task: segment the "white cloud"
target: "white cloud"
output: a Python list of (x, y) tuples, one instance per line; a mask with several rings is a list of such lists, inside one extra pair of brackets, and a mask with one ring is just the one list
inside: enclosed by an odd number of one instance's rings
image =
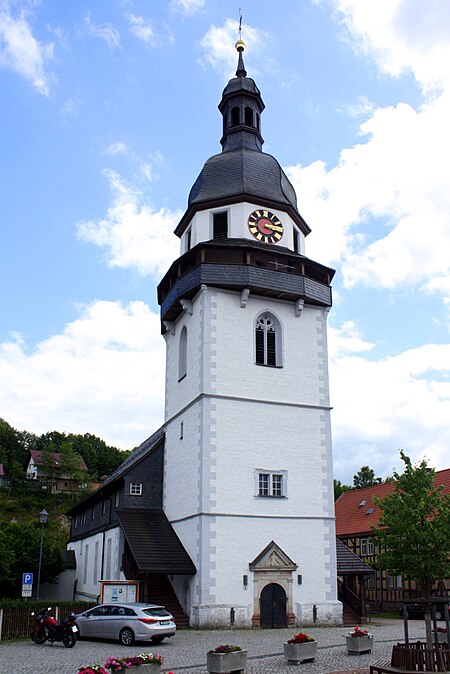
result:
[(50, 91), (50, 82), (54, 79), (45, 69), (46, 64), (53, 56), (54, 47), (53, 43), (45, 44), (39, 42), (33, 35), (24, 12), (17, 18), (13, 18), (8, 11), (6, 4), (0, 10), (0, 66), (8, 68), (17, 73), (32, 84), (41, 94), (48, 95)]
[(110, 144), (106, 150), (106, 154), (110, 155), (121, 154), (128, 154), (129, 150), (129, 149), (125, 143), (121, 141), (117, 141), (117, 142)]
[(369, 54), (376, 62), (382, 71), (395, 76), (399, 75), (404, 71), (410, 71), (425, 90), (441, 86), (448, 80), (450, 73), (450, 5), (447, 0), (428, 0), (424, 2), (416, 0), (331, 0), (351, 33), (351, 42), (354, 47)]
[(134, 35), (139, 39), (155, 47), (159, 42), (159, 41), (155, 35), (154, 30), (152, 24), (150, 20), (145, 20), (144, 17), (131, 14), (127, 14), (125, 17), (131, 25), (131, 29)]
[(90, 34), (105, 41), (110, 48), (115, 48), (120, 46), (120, 34), (118, 30), (109, 23), (98, 24), (94, 24), (91, 19), (91, 14), (89, 10), (85, 16), (85, 24)]
[(90, 432), (123, 449), (129, 449), (141, 442), (163, 422), (165, 345), (160, 333), (159, 317), (142, 302), (133, 302), (125, 306), (117, 302), (98, 301), (80, 309), (80, 317), (66, 326), (63, 332), (41, 342), (29, 354), (21, 338), (0, 344), (0, 407), (3, 417), (16, 428), (29, 430), (39, 434), (52, 430), (80, 433)]
[(361, 355), (361, 344), (354, 340), (353, 333), (346, 324), (342, 330), (329, 329), (330, 353), (330, 371), (333, 432), (335, 451), (335, 473), (338, 478), (346, 480), (365, 463), (371, 465), (376, 471), (384, 476), (392, 473), (393, 455), (400, 447), (416, 460), (425, 456), (431, 465), (441, 469), (448, 467), (448, 447), (450, 443), (450, 429), (448, 422), (450, 411), (450, 344), (429, 344), (386, 358), (378, 360)]
[[(350, 286), (360, 283), (375, 287), (397, 288), (403, 285), (448, 295), (450, 267), (450, 181), (448, 176), (450, 96), (450, 31), (441, 29), (450, 22), (450, 5), (447, 1), (433, 0), (427, 4), (402, 0), (368, 0), (363, 3), (352, 0), (333, 0), (348, 28), (350, 42), (371, 55), (384, 72), (398, 74), (408, 68), (427, 93), (426, 101), (416, 109), (407, 103), (400, 102), (395, 106), (376, 109), (360, 127), (361, 142), (341, 152), (337, 165), (329, 168), (321, 161), (308, 165), (287, 168), (298, 194), (300, 210), (314, 230), (308, 241), (308, 254), (332, 264), (341, 263), (345, 283)], [(431, 93), (431, 86), (440, 85), (439, 93)], [(364, 112), (371, 112), (368, 104)]]
[[(224, 77), (228, 79), (233, 76), (237, 66), (237, 52), (234, 46), (238, 36), (239, 22), (233, 19), (228, 18), (223, 25), (218, 27), (213, 25), (201, 40), (200, 44), (204, 52), (204, 57), (217, 71), (222, 73)], [(267, 44), (267, 33), (261, 30), (253, 28), (246, 23), (243, 32), (244, 40), (249, 47), (251, 45), (252, 54), (255, 55), (259, 52), (261, 44)], [(252, 70), (254, 76), (257, 70)]]
[(87, 221), (78, 224), (78, 234), (81, 239), (95, 244), (106, 249), (110, 267), (135, 268), (143, 275), (150, 274), (160, 278), (179, 254), (179, 242), (173, 233), (182, 212), (172, 212), (165, 208), (155, 211), (148, 205), (142, 203), (142, 196), (139, 191), (124, 182), (116, 172), (106, 169), (105, 174), (109, 181), (113, 194), (113, 201), (104, 218), (98, 221)]
[(175, 11), (179, 11), (183, 14), (191, 16), (198, 12), (203, 8), (205, 4), (205, 0), (171, 0), (169, 5), (171, 9)]
[(352, 117), (362, 116), (366, 116), (374, 111), (375, 107), (376, 107), (374, 103), (369, 100), (366, 96), (361, 95), (357, 97), (357, 104), (351, 104), (347, 109), (347, 114)]
[(306, 220), (313, 224), (313, 233), (308, 240), (308, 253), (313, 257), (320, 254), (322, 260), (334, 263), (341, 259), (343, 275), (348, 286), (363, 282), (369, 285), (393, 288), (400, 284), (417, 285), (430, 289), (442, 286), (450, 271), (450, 259), (447, 252), (450, 247), (450, 184), (447, 167), (450, 150), (450, 138), (446, 130), (450, 109), (450, 98), (444, 94), (417, 111), (405, 104), (377, 110), (371, 118), (361, 126), (361, 132), (370, 136), (368, 141), (342, 151), (338, 165), (328, 170), (323, 162), (316, 162), (306, 167), (297, 166), (286, 169), (297, 191), (301, 211)]

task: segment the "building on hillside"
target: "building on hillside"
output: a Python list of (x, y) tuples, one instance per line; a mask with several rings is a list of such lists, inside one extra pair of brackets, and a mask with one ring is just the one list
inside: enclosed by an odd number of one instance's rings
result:
[[(76, 477), (69, 472), (64, 472), (62, 454), (58, 452), (48, 453), (52, 463), (48, 465), (45, 452), (38, 450), (30, 450), (30, 457), (26, 472), (27, 479), (41, 481), (48, 486), (52, 494), (71, 492), (80, 492), (90, 488), (94, 488), (99, 485), (88, 482), (88, 469), (82, 457), (78, 456), (79, 465), (77, 470), (78, 476)], [(85, 479), (80, 482), (80, 474), (85, 474)]]
[[(261, 115), (265, 107), (259, 89), (246, 72), (243, 59), (244, 42), (237, 41), (238, 69), (223, 91), (219, 109), (223, 119), (222, 152), (208, 159), (189, 193), (188, 206), (175, 231), (182, 250), (158, 286), (162, 333), (166, 342), (165, 420), (161, 430), (137, 449), (97, 492), (73, 509), (70, 547), (76, 551), (79, 592), (97, 593), (95, 578), (141, 578), (146, 598), (155, 599), (159, 583), (175, 593), (192, 627), (260, 626), (267, 627), (342, 622), (342, 604), (337, 600), (336, 559), (327, 346), (327, 318), (332, 302), (330, 285), (335, 271), (305, 256), (305, 239), (310, 229), (298, 211), (295, 191), (276, 159), (262, 150)], [(88, 522), (91, 505), (103, 509), (97, 514)]]
[(3, 464), (0, 464), (0, 487), (5, 487), (9, 486), (9, 481), (5, 473)]
[[(397, 607), (401, 601), (410, 599), (419, 596), (415, 582), (404, 578), (388, 570), (377, 569), (376, 555), (380, 551), (374, 543), (374, 533), (372, 526), (376, 529), (381, 512), (379, 507), (373, 501), (374, 497), (382, 498), (393, 492), (395, 486), (391, 483), (383, 483), (369, 487), (343, 493), (335, 503), (336, 519), (336, 532), (338, 539), (342, 542), (363, 561), (376, 571), (364, 580), (365, 588), (361, 588), (361, 583), (356, 579), (347, 580), (346, 585), (357, 596), (364, 594), (368, 603), (378, 609)], [(435, 486), (442, 486), (445, 494), (450, 494), (450, 469), (439, 471), (435, 475)], [(448, 593), (450, 586), (450, 579), (436, 580), (433, 591), (436, 595)]]

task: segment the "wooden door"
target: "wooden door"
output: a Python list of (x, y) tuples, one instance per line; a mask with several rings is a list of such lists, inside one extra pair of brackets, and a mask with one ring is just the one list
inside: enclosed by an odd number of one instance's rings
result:
[(260, 599), (261, 609), (260, 613), (261, 617), (261, 628), (283, 628), (287, 626), (287, 617), (286, 606), (287, 600), (285, 591), (279, 584), (273, 583), (263, 587)]

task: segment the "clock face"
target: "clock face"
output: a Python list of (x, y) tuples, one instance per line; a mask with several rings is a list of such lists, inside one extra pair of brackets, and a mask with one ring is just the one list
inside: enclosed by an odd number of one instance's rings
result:
[(283, 226), (278, 217), (269, 211), (264, 209), (258, 209), (251, 213), (248, 218), (248, 226), (251, 233), (257, 240), (266, 243), (276, 243), (281, 240), (284, 230)]

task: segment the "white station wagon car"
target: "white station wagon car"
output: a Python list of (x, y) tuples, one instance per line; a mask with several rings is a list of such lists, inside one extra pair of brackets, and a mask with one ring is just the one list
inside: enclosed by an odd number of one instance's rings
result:
[(76, 623), (78, 627), (80, 637), (118, 640), (124, 645), (130, 646), (136, 641), (150, 641), (155, 644), (161, 643), (163, 639), (176, 635), (176, 626), (173, 617), (163, 606), (145, 603), (134, 603), (128, 604), (116, 603), (102, 604), (88, 610), (76, 616)]

